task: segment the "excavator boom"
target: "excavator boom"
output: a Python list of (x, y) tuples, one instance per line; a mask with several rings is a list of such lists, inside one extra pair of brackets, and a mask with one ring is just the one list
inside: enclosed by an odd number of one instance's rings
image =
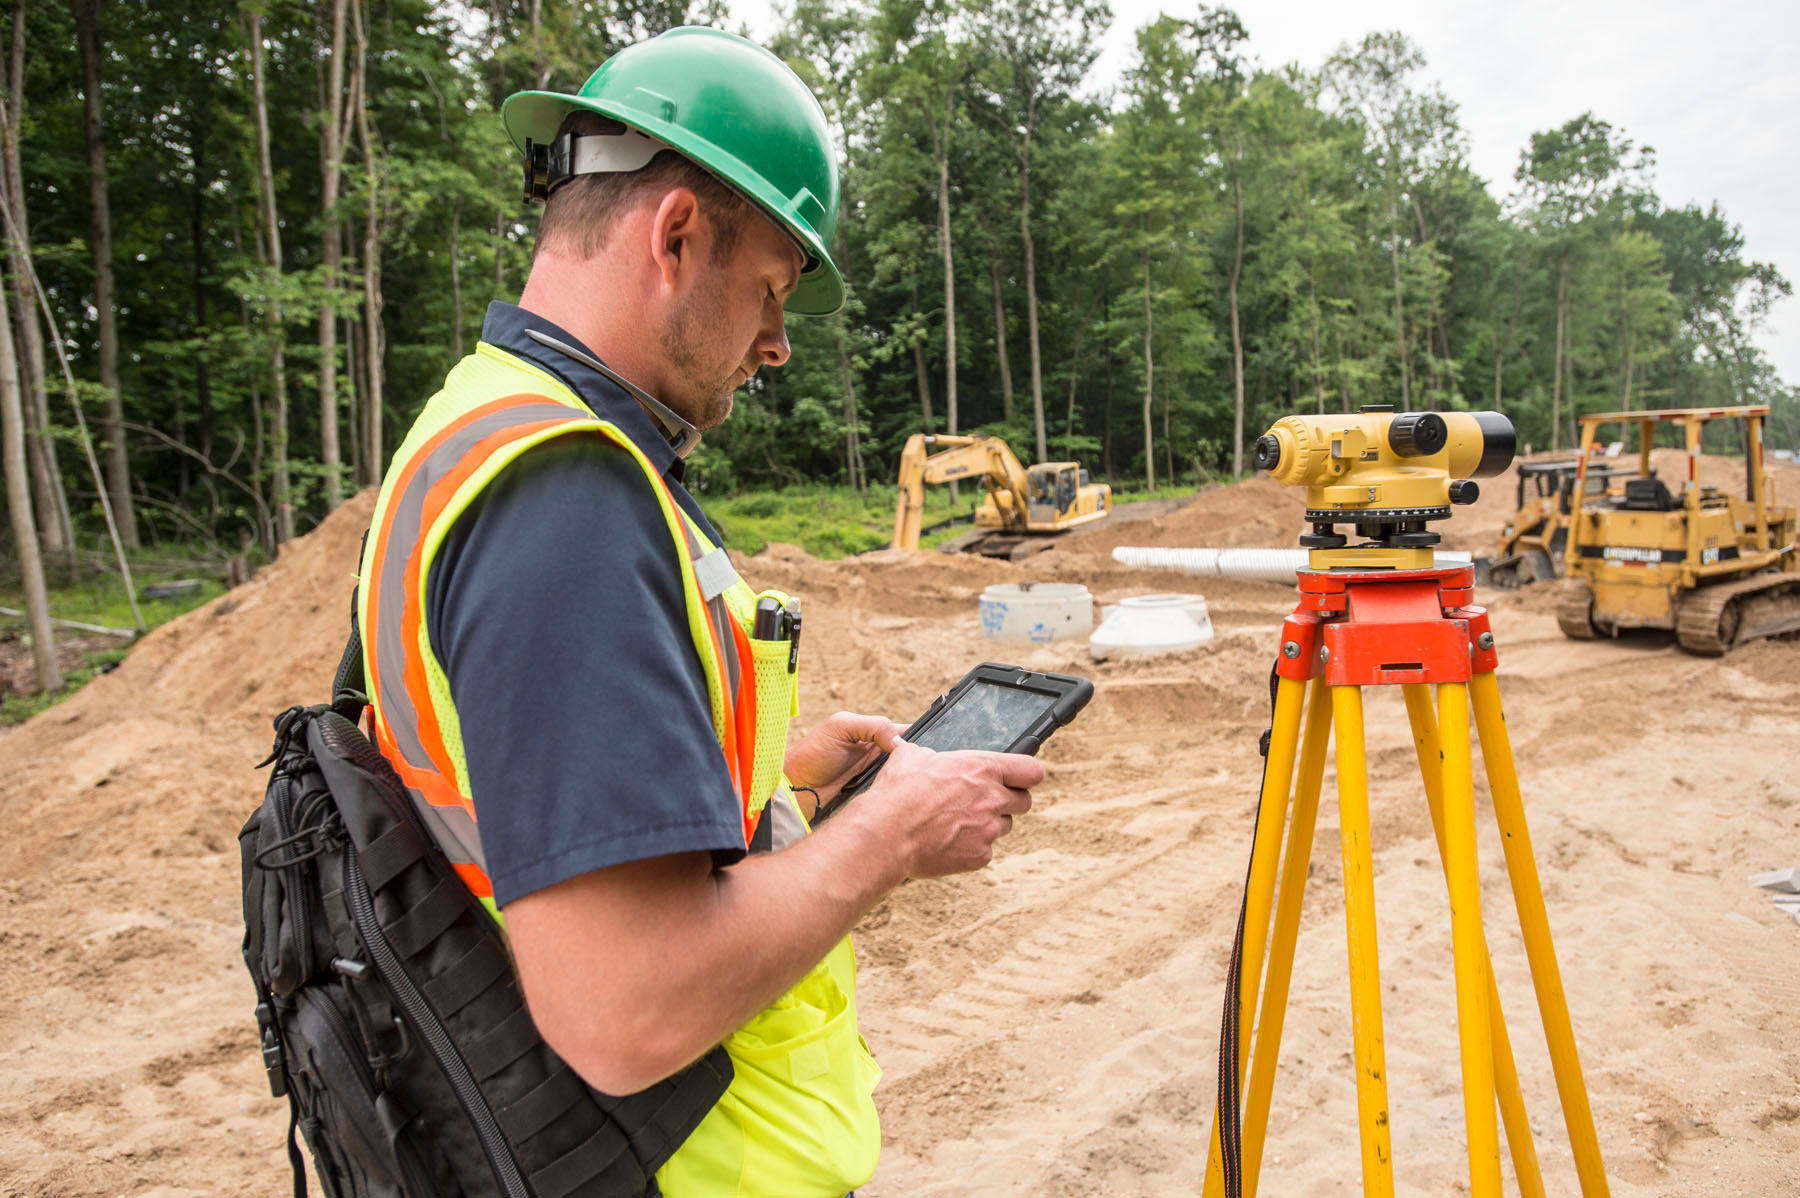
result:
[[(920, 537), (925, 485), (978, 480), (986, 489), (986, 499), (976, 514), (976, 523), (990, 533), (1022, 539), (1027, 533), (1053, 533), (1100, 518), (1110, 513), (1110, 486), (1085, 483), (1084, 473), (1076, 463), (1050, 463), (1026, 469), (1003, 439), (986, 435), (915, 434), (906, 441), (901, 458), (892, 548), (916, 549)], [(970, 546), (981, 552), (981, 544)]]

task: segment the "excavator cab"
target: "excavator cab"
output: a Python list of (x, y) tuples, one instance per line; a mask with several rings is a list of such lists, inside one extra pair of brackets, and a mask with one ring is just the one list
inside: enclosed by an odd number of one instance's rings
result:
[(1073, 463), (1051, 463), (1033, 466), (1028, 471), (1028, 523), (1033, 525), (1054, 523), (1076, 514), (1074, 510), (1079, 496), (1079, 467)]

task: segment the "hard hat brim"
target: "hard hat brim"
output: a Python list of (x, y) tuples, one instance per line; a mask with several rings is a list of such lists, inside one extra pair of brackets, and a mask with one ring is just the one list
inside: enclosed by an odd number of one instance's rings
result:
[(802, 315), (828, 315), (840, 309), (844, 301), (843, 281), (817, 231), (796, 206), (750, 166), (713, 143), (653, 113), (629, 104), (546, 91), (523, 91), (510, 96), (501, 106), (502, 123), (516, 148), (523, 152), (526, 140), (543, 145), (553, 140), (568, 113), (580, 109), (621, 122), (668, 144), (753, 202), (781, 227), (795, 237), (815, 265), (805, 272), (784, 306), (787, 311)]

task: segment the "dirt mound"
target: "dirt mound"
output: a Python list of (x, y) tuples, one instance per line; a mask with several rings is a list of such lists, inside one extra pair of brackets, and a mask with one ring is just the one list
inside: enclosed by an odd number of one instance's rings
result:
[[(800, 731), (841, 707), (911, 716), (973, 663), (992, 657), (1093, 676), (1097, 695), (1084, 716), (1045, 747), (1051, 777), (987, 871), (900, 887), (859, 928), (865, 1034), (883, 1062), (884, 1161), (867, 1194), (1149, 1195), (1199, 1190), (1211, 1107), (1220, 996), (1260, 773), (1269, 661), (1291, 588), (1131, 569), (1110, 561), (1113, 545), (1293, 545), (1303, 496), (1260, 477), (1128, 524), (1100, 525), (1025, 563), (889, 551), (828, 563), (781, 545), (738, 563), (749, 580), (806, 597)], [(237, 829), (260, 795), (272, 714), (322, 697), (345, 635), (358, 544), (373, 503), (362, 494), (246, 585), (149, 636), (118, 670), (0, 744), (0, 1194), (287, 1194), (285, 1102), (268, 1097), (249, 1016), (253, 1001), (241, 963)], [(1501, 645), (1502, 685), (1557, 944), (1615, 1194), (1771, 1192), (1795, 1188), (1800, 1132), (1792, 1091), (1800, 1074), (1800, 933), (1743, 881), (1752, 872), (1800, 862), (1800, 802), (1789, 748), (1800, 734), (1800, 643), (1756, 644), (1714, 661), (1683, 655), (1663, 637), (1572, 644), (1556, 630), (1551, 587), (1487, 595)], [(1450, 1193), (1466, 1184), (1444, 890), (1405, 716), (1395, 695), (1370, 695), (1368, 751), (1396, 1170), (1413, 1193)], [(1335, 803), (1321, 810), (1264, 1176), (1270, 1194), (1342, 1192), (1358, 1170)], [(982, 638), (976, 602), (985, 585), (1034, 578), (1084, 583), (1100, 602), (1152, 591), (1203, 591), (1219, 637), (1192, 655), (1093, 663), (1080, 642), (1001, 646)], [(1489, 936), (1551, 1193), (1575, 1187), (1485, 798), (1479, 808)], [(1495, 479), (1447, 526), (1451, 545), (1489, 545), (1514, 504), (1511, 478)], [(1800, 496), (1800, 468), (1775, 469), (1784, 499)], [(1686, 475), (1679, 454), (1657, 460), (1666, 478)], [(1720, 462), (1717, 486), (1742, 475)]]

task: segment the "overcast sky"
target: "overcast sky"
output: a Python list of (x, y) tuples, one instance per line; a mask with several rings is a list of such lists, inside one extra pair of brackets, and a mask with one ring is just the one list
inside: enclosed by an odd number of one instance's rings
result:
[[(1510, 192), (1519, 153), (1533, 131), (1549, 129), (1590, 110), (1637, 143), (1656, 149), (1655, 186), (1666, 206), (1717, 202), (1746, 235), (1746, 257), (1774, 263), (1790, 281), (1800, 285), (1800, 228), (1795, 211), (1800, 189), (1800, 3), (1750, 0), (1717, 8), (1672, 0), (1518, 0), (1487, 4), (1382, 0), (1242, 0), (1234, 5), (1249, 34), (1249, 51), (1266, 67), (1293, 62), (1314, 69), (1341, 44), (1378, 29), (1400, 29), (1421, 47), (1428, 61), (1421, 80), (1436, 83), (1459, 105), (1474, 167), (1498, 198)], [(1115, 19), (1088, 85), (1094, 89), (1114, 87), (1133, 54), (1133, 31), (1163, 12), (1184, 16), (1195, 8), (1146, 0), (1113, 0)], [(1800, 382), (1800, 300), (1799, 296), (1781, 302), (1759, 340), (1788, 383)], [(732, 0), (732, 9), (757, 35), (773, 32), (770, 0)]]

